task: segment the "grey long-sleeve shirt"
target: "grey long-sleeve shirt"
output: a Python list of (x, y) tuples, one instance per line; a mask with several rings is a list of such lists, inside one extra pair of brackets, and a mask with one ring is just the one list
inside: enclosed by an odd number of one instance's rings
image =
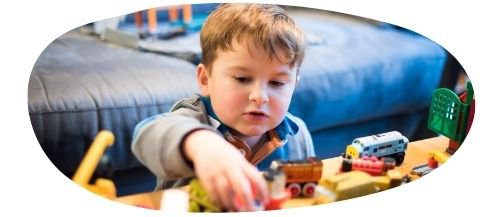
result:
[[(184, 185), (195, 175), (190, 163), (185, 158), (181, 150), (181, 144), (185, 136), (189, 133), (199, 129), (206, 129), (223, 134), (230, 143), (233, 135), (223, 129), (227, 127), (214, 118), (216, 114), (208, 114), (213, 113), (209, 101), (204, 98), (197, 96), (190, 98), (182, 99), (173, 106), (170, 112), (157, 115), (146, 119), (142, 121), (136, 126), (133, 137), (132, 150), (137, 159), (157, 176), (157, 189), (160, 189)], [(259, 169), (266, 169), (272, 160), (283, 159), (303, 159), (315, 156), (313, 144), (308, 129), (302, 120), (288, 113), (283, 122), (273, 130), (266, 133), (261, 142), (263, 144), (259, 150), (253, 154), (251, 161), (253, 164), (257, 165)]]

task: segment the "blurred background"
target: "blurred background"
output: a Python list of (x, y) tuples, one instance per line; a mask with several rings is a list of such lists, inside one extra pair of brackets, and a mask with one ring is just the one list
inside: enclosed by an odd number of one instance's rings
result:
[[(197, 4), (168, 6), (133, 12), (121, 16), (93, 22), (70, 31), (56, 39), (43, 51), (33, 68), (29, 83), (28, 98), (29, 115), (37, 138), (48, 157), (65, 176), (71, 178), (96, 134), (103, 129), (111, 131), (115, 136), (115, 144), (106, 151), (104, 159), (94, 176), (105, 176), (115, 181), (119, 196), (136, 193), (152, 191), (155, 185), (155, 177), (135, 158), (130, 150), (134, 128), (138, 122), (152, 115), (167, 112), (176, 101), (199, 92), (195, 79), (195, 66), (201, 62), (201, 49), (199, 43), (199, 31), (207, 16), (218, 4)], [(427, 128), (428, 114), (432, 92), (443, 86), (459, 94), (465, 91), (465, 83), (469, 79), (458, 61), (441, 46), (414, 31), (378, 21), (334, 12), (300, 7), (283, 6), (304, 31), (308, 43), (305, 59), (300, 70), (301, 79), (295, 91), (289, 111), (305, 121), (313, 137), (317, 156), (322, 159), (339, 156), (354, 138), (396, 130), (413, 141), (436, 136)]]

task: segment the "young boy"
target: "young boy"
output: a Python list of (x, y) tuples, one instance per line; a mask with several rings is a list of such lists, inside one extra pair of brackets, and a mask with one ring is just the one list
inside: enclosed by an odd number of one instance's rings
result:
[(146, 119), (137, 125), (134, 135), (132, 149), (137, 158), (158, 177), (158, 189), (187, 184), (190, 177), (196, 175), (214, 202), (229, 210), (248, 211), (255, 209), (255, 199), (265, 202), (269, 199), (267, 185), (258, 169), (266, 170), (273, 159), (303, 159), (315, 155), (310, 133), (303, 121), (287, 112), (298, 78), (298, 71), (304, 55), (304, 37), (293, 21), (282, 8), (272, 5), (238, 4), (222, 4), (208, 17), (201, 31), (202, 63), (197, 66), (197, 79), (201, 92), (201, 96), (184, 99), (176, 103), (169, 113), (162, 114)]

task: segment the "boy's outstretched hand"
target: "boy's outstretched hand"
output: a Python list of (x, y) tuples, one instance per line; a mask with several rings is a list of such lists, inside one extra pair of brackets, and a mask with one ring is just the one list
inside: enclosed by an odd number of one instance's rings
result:
[(184, 150), (186, 155), (194, 164), (196, 175), (205, 189), (208, 193), (210, 198), (222, 207), (235, 211), (252, 211), (256, 210), (260, 203), (265, 204), (269, 198), (267, 184), (262, 175), (255, 166), (249, 163), (239, 151), (218, 134), (208, 130), (199, 130), (190, 134), (184, 141)]

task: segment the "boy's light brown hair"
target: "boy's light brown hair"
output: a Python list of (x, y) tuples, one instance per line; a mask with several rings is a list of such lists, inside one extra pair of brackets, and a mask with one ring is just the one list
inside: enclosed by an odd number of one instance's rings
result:
[(236, 40), (239, 42), (246, 40), (262, 47), (267, 53), (270, 59), (276, 58), (281, 62), (285, 64), (289, 64), (292, 69), (295, 65), (298, 71), (304, 56), (304, 36), (301, 30), (297, 27), (292, 19), (283, 8), (275, 5), (255, 4), (222, 4), (214, 11), (209, 15), (202, 28), (200, 35), (200, 40), (202, 51), (202, 63), (211, 71), (212, 64), (216, 57), (217, 51), (226, 51), (231, 49), (232, 41)]

